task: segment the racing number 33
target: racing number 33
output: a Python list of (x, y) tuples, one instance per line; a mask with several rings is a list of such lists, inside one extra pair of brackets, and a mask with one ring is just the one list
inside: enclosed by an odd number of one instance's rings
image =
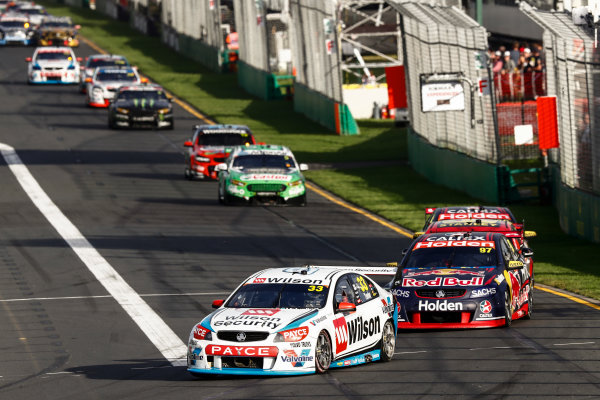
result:
[(312, 285), (310, 286), (309, 286), (307, 290), (309, 291), (313, 291), (320, 292), (323, 290), (323, 286), (318, 286)]

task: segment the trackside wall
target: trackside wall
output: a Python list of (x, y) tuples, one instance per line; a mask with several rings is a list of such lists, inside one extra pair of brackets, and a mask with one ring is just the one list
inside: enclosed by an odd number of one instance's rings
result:
[(503, 167), (475, 159), (455, 151), (434, 146), (411, 129), (410, 128), (407, 136), (409, 160), (413, 168), (431, 181), (451, 188), (465, 192), (474, 197), (490, 203), (496, 203), (500, 197), (499, 190)]

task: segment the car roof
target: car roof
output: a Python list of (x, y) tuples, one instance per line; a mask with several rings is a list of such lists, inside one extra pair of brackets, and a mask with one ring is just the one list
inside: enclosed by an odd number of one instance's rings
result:
[(155, 84), (135, 84), (137, 85), (132, 85), (122, 86), (119, 88), (119, 92), (126, 91), (164, 91), (164, 90), (161, 85)]
[(246, 279), (243, 284), (260, 283), (287, 283), (329, 286), (336, 277), (349, 273), (356, 273), (366, 275), (386, 275), (393, 276), (396, 271), (396, 267), (368, 267), (346, 266), (307, 266), (300, 267), (290, 267), (270, 268), (260, 271)]
[(434, 220), (453, 219), (467, 219), (471, 218), (476, 219), (503, 219), (515, 222), (517, 221), (511, 211), (507, 207), (493, 206), (483, 206), (479, 205), (475, 206), (471, 205), (472, 206), (453, 206), (437, 208), (431, 212), (426, 208), (426, 213), (433, 213)]
[[(505, 237), (502, 233), (496, 232), (440, 232), (436, 233), (427, 233), (417, 238), (413, 243), (410, 249), (417, 249), (443, 247), (481, 247), (485, 246), (482, 242), (496, 242), (502, 239), (499, 238)], [(427, 246), (423, 244), (419, 245), (419, 243), (423, 243), (426, 242)], [(449, 244), (451, 242), (454, 244)]]
[(101, 66), (103, 67), (99, 67), (95, 68), (99, 71), (96, 72), (111, 73), (119, 73), (124, 71), (127, 72), (135, 72), (134, 68), (130, 66)]
[(34, 50), (38, 53), (61, 53), (68, 52), (73, 53), (73, 51), (70, 47), (62, 46), (51, 46), (47, 47), (38, 47)]
[(278, 145), (262, 145), (253, 145), (237, 146), (235, 150), (232, 152), (232, 156), (235, 157), (242, 155), (278, 155), (294, 157), (290, 149), (284, 146)]
[(95, 54), (88, 56), (88, 59), (126, 59), (123, 55), (111, 54)]
[(195, 131), (199, 134), (218, 134), (247, 133), (251, 133), (249, 128), (245, 125), (227, 124), (215, 124), (213, 125), (195, 125), (194, 127)]

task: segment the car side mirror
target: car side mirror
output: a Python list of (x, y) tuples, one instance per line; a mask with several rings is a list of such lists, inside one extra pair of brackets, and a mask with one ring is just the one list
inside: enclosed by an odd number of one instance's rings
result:
[(82, 57), (76, 57), (77, 62), (82, 62), (83, 61)]
[(309, 166), (307, 164), (303, 163), (302, 162), (299, 166), (300, 171), (304, 171), (309, 170)]
[(32, 62), (32, 57), (28, 57), (24, 60), (27, 62)]
[(92, 83), (92, 78), (90, 77), (86, 77), (85, 80), (86, 83)]
[(356, 305), (353, 303), (345, 302), (341, 302), (338, 304), (337, 311), (340, 312), (355, 312), (356, 310)]
[(521, 249), (521, 254), (525, 257), (532, 257), (534, 254), (533, 250), (525, 247)]
[(224, 300), (222, 299), (217, 299), (212, 302), (212, 308), (216, 308), (215, 309), (219, 308), (224, 304)]
[(510, 270), (515, 270), (520, 269), (524, 267), (524, 263), (521, 261), (509, 261), (507, 269)]
[(144, 77), (142, 77), (141, 79), (140, 77), (140, 82), (143, 84), (147, 84), (149, 82), (148, 78)]
[(193, 147), (193, 145), (192, 141), (185, 141), (184, 143), (184, 147)]
[(524, 237), (526, 238), (535, 237), (537, 236), (537, 233), (534, 231), (525, 231), (524, 233)]
[(412, 237), (414, 238), (412, 239), (415, 239), (419, 237), (425, 233), (423, 232), (415, 232)]
[(81, 29), (81, 25), (77, 24), (79, 25), (75, 25), (74, 28), (78, 30)]
[(408, 248), (404, 248), (406, 249), (403, 249), (401, 253), (402, 255), (403, 256), (407, 254), (408, 252)]
[(216, 170), (214, 171), (226, 171), (227, 169), (227, 164), (225, 163), (219, 163), (221, 164), (217, 164), (214, 169)]

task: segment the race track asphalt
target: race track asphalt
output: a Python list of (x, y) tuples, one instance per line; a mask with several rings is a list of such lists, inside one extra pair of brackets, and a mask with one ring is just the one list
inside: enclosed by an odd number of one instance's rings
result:
[[(228, 399), (337, 398), (360, 399), (399, 398), (413, 399), (458, 398), (600, 398), (600, 311), (536, 289), (534, 319), (514, 322), (510, 329), (400, 332), (393, 361), (331, 371), (327, 374), (284, 378), (223, 378), (195, 379), (182, 368), (170, 364), (34, 205), (0, 157), (0, 399), (148, 399), (185, 398)], [(27, 86), (25, 57), (32, 55), (33, 48), (0, 47), (0, 142), (12, 146), (48, 196), (128, 284), (136, 291), (184, 343), (194, 324), (210, 311), (211, 300), (224, 297), (245, 277), (262, 267), (313, 264), (379, 265), (398, 258), (410, 240), (388, 228), (336, 204), (311, 191), (306, 208), (262, 207), (225, 207), (218, 204), (216, 182), (183, 180), (183, 145), (197, 119), (175, 105), (175, 131), (112, 131), (107, 128), (107, 110), (87, 108), (76, 86)], [(94, 53), (85, 45), (76, 50), (78, 57)]]

